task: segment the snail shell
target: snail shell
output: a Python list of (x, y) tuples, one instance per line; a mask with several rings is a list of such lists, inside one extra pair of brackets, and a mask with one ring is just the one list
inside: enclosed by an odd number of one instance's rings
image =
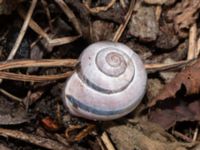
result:
[(80, 67), (68, 80), (65, 86), (64, 93), (64, 103), (72, 114), (81, 117), (93, 120), (110, 120), (118, 118), (123, 116), (127, 114), (133, 110), (141, 101), (145, 93), (147, 80), (147, 76), (146, 71), (142, 62), (138, 55), (125, 45), (120, 43), (110, 42), (98, 42), (91, 45), (86, 48), (81, 55), (79, 59), (80, 63)]

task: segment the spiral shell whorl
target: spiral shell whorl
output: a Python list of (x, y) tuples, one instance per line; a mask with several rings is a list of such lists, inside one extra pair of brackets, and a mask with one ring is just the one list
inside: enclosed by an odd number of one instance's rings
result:
[(134, 76), (134, 66), (133, 62), (130, 58), (129, 53), (127, 53), (118, 48), (110, 42), (107, 42), (108, 45), (102, 44), (104, 42), (98, 42), (98, 48), (97, 46), (93, 44), (84, 50), (84, 52), (81, 56), (80, 58), (81, 66), (81, 70), (79, 75), (91, 85), (103, 91), (110, 93), (118, 92), (122, 90), (127, 87), (133, 78)]
[(127, 65), (126, 60), (125, 61), (124, 57), (127, 57), (126, 59), (128, 59), (128, 57), (124, 55), (126, 54), (120, 53), (120, 51), (119, 50), (111, 48), (108, 48), (104, 49), (99, 52), (98, 53), (96, 57), (96, 64), (99, 69), (100, 70), (104, 73), (109, 76), (116, 77), (124, 73), (126, 69)]
[(92, 44), (84, 50), (79, 59), (80, 63), (80, 69), (75, 72), (68, 80), (64, 92), (65, 96), (64, 103), (68, 107), (70, 112), (75, 115), (94, 120), (109, 120), (118, 118), (127, 114), (135, 108), (139, 104), (143, 97), (145, 93), (147, 78), (146, 72), (143, 64), (141, 60), (138, 55), (125, 45), (120, 43), (108, 42), (99, 42)]

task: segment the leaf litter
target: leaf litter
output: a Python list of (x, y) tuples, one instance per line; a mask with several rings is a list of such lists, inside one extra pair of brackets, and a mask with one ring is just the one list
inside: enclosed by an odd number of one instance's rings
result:
[[(198, 50), (195, 56), (188, 57), (188, 54), (200, 49), (199, 28), (199, 16), (200, 0), (133, 0), (129, 1), (125, 0), (113, 0), (107, 1), (101, 0), (93, 1), (87, 0), (83, 1), (77, 0), (71, 0), (67, 1), (61, 0), (50, 1), (44, 0), (40, 1), (34, 0), (29, 2), (22, 0), (10, 3), (10, 0), (0, 0), (0, 19), (6, 19), (2, 23), (2, 28), (0, 28), (0, 57), (1, 61), (0, 66), (1, 70), (0, 75), (2, 79), (1, 89), (0, 116), (0, 125), (4, 125), (0, 129), (1, 143), (7, 147), (13, 149), (84, 149), (99, 149), (106, 150), (123, 149), (130, 150), (134, 149), (161, 150), (171, 150), (184, 149), (198, 150), (200, 146), (199, 125), (200, 113), (199, 84), (200, 63), (199, 59), (193, 61), (198, 55)], [(129, 46), (139, 54), (144, 62), (148, 72), (148, 81), (147, 94), (140, 106), (130, 114), (125, 117), (115, 121), (105, 122), (93, 122), (72, 116), (63, 106), (61, 99), (62, 90), (67, 76), (71, 75), (77, 63), (77, 59), (82, 50), (91, 43), (103, 40), (110, 40), (123, 42)], [(27, 27), (25, 36), (19, 32), (22, 25), (28, 20), (26, 16), (32, 16)], [(14, 58), (19, 60), (6, 61), (7, 58), (12, 48), (18, 49)], [(33, 13), (27, 13), (28, 6), (36, 3)], [(17, 44), (18, 48), (14, 46), (16, 41), (24, 36), (22, 41)], [(18, 54), (25, 54), (26, 60), (21, 60)], [(190, 34), (195, 31), (196, 34)], [(6, 38), (10, 36), (14, 38)]]

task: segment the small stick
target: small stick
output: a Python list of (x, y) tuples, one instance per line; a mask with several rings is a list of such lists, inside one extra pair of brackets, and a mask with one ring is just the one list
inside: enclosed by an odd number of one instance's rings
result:
[(162, 71), (171, 70), (173, 69), (182, 67), (191, 63), (195, 62), (195, 60), (182, 60), (184, 61), (180, 61), (169, 64), (145, 64), (145, 67), (148, 72)]
[[(80, 39), (80, 35), (73, 36), (69, 36), (53, 39), (51, 39), (47, 33), (32, 19), (30, 19), (29, 25), (31, 29), (35, 31), (35, 32), (43, 37), (48, 42), (49, 46), (56, 46), (70, 43), (78, 39), (79, 37)], [(25, 19), (24, 11), (21, 9), (19, 9), (18, 12), (20, 16), (24, 19)]]
[(13, 95), (5, 90), (1, 88), (0, 87), (0, 92), (10, 98), (16, 101), (20, 102), (24, 101), (22, 99), (17, 97), (14, 95)]
[(28, 25), (34, 10), (37, 3), (37, 0), (32, 0), (32, 2), (27, 15), (23, 25), (21, 29), (18, 37), (7, 59), (8, 60), (9, 60), (13, 59), (22, 41), (28, 27)]
[(157, 22), (158, 21), (159, 21), (162, 11), (162, 8), (159, 4), (156, 8), (155, 13)]
[(189, 33), (189, 44), (188, 51), (187, 60), (194, 59), (195, 57), (196, 52), (197, 40), (196, 42), (197, 38), (197, 26), (195, 22), (191, 27)]
[(73, 59), (42, 59), (40, 60), (15, 60), (3, 62), (0, 62), (0, 70), (3, 70), (16, 68), (35, 67), (58, 67), (62, 66), (67, 67), (75, 67), (77, 65), (78, 61), (79, 60)]
[(200, 36), (197, 41), (197, 47), (195, 56), (197, 59), (200, 53)]
[(85, 7), (92, 13), (98, 13), (102, 11), (106, 11), (110, 8), (115, 4), (116, 0), (109, 0), (111, 1), (107, 4), (109, 5), (99, 7), (91, 8), (90, 7), (88, 3), (84, 2)]
[(131, 1), (128, 12), (127, 13), (125, 17), (125, 22), (124, 23), (120, 25), (115, 34), (113, 38), (114, 43), (115, 42), (119, 41), (119, 40), (127, 25), (132, 15), (134, 9), (135, 1), (136, 0), (131, 0)]
[(6, 137), (6, 138), (10, 137), (16, 139), (28, 142), (41, 147), (48, 149), (55, 150), (55, 149), (58, 150), (67, 150), (65, 149), (71, 150), (71, 148), (56, 141), (46, 138), (38, 136), (25, 133), (20, 131), (7, 129), (0, 128), (0, 136)]
[(115, 150), (115, 149), (109, 138), (107, 133), (104, 131), (101, 137), (102, 140), (107, 149), (108, 150)]
[(198, 124), (197, 127), (195, 129), (192, 141), (195, 142), (197, 138), (199, 130), (198, 128)]
[[(32, 19), (30, 19), (29, 25), (31, 29), (35, 31), (36, 33), (40, 35), (48, 41), (51, 39), (49, 38), (47, 33), (43, 31), (43, 29)], [(22, 9), (18, 9), (18, 12), (21, 18), (25, 19), (25, 13), (23, 9), (21, 8)]]
[(97, 135), (96, 139), (101, 149), (102, 150), (106, 150), (105, 146), (104, 146), (102, 141)]
[(174, 131), (171, 133), (185, 141), (189, 142), (190, 144), (192, 141), (192, 139), (185, 135), (177, 131)]

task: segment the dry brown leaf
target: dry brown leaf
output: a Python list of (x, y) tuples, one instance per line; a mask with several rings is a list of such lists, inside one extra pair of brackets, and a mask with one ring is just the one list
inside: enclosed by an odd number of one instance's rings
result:
[[(149, 114), (149, 119), (154, 122), (160, 124), (164, 129), (168, 129), (176, 124), (177, 121), (181, 122), (184, 121), (200, 121), (200, 100), (199, 98), (191, 97), (184, 97), (183, 96), (188, 96), (192, 94), (199, 94), (200, 90), (200, 82), (199, 78), (200, 72), (200, 59), (193, 64), (194, 65), (189, 66), (179, 73), (176, 76), (173, 80), (164, 86), (164, 87), (154, 99), (149, 102), (148, 106), (151, 107), (157, 104), (159, 104), (154, 107)], [(176, 100), (172, 100), (168, 98), (176, 98)], [(179, 96), (177, 96), (177, 93), (179, 93)], [(161, 103), (157, 103), (161, 101), (163, 102)], [(183, 97), (182, 98), (179, 97), (181, 96)]]
[(156, 104), (158, 102), (156, 101), (161, 101), (166, 99), (169, 98), (175, 98), (178, 91), (182, 88), (186, 90), (184, 94), (185, 97), (185, 95), (198, 94), (200, 91), (200, 79), (199, 81), (200, 73), (200, 59), (198, 59), (193, 65), (189, 66), (175, 76), (175, 78), (170, 82), (164, 86), (164, 87), (159, 93), (159, 95), (158, 95), (149, 102), (148, 106), (150, 107)]
[(14, 125), (23, 123), (29, 121), (31, 118), (27, 115), (29, 115), (26, 111), (21, 105), (22, 104), (14, 103), (3, 97), (0, 97), (1, 101), (0, 102), (0, 125)]
[(149, 116), (149, 120), (160, 125), (165, 129), (169, 129), (170, 128), (176, 124), (176, 122), (189, 121), (199, 121), (200, 119), (200, 99), (196, 99), (198, 100), (191, 102), (187, 102), (182, 100), (177, 103), (176, 103), (165, 105), (165, 108), (163, 109), (158, 108), (150, 112)]
[(182, 1), (176, 4), (176, 6), (168, 11), (167, 16), (169, 20), (173, 21), (175, 26), (174, 26), (176, 31), (178, 32), (180, 37), (184, 37), (188, 35), (188, 31), (191, 25), (196, 22), (197, 17), (198, 19), (199, 14), (200, 4), (200, 0), (182, 0)]

